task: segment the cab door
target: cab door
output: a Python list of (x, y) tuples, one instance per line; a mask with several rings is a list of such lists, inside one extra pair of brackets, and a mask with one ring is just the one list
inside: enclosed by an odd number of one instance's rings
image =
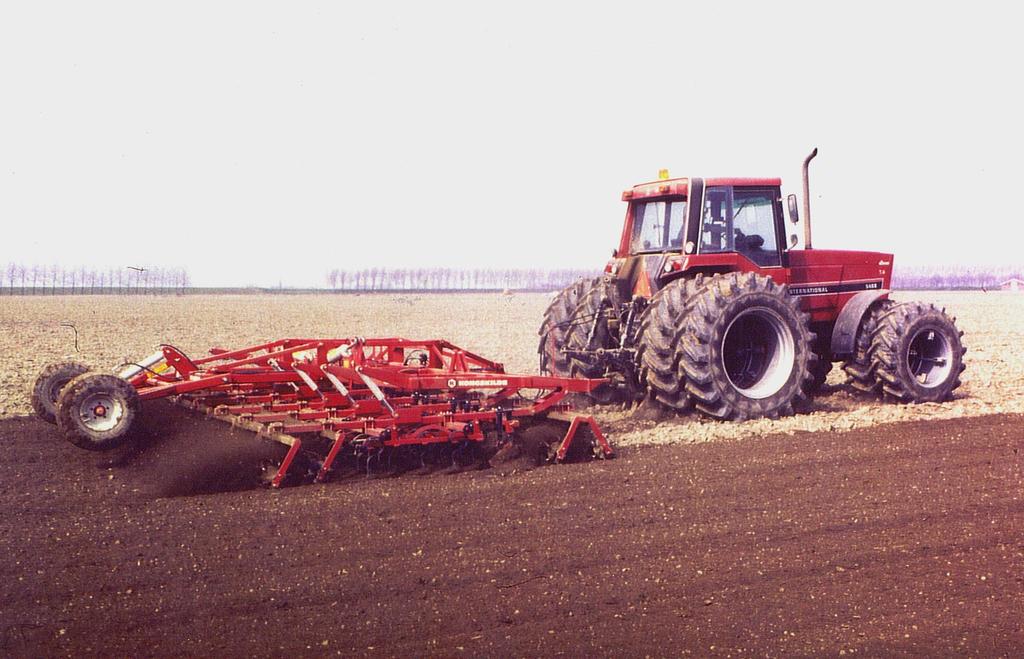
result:
[[(699, 252), (703, 254), (731, 252), (737, 252), (752, 262), (760, 269), (782, 268), (782, 254), (779, 232), (779, 189), (770, 187), (727, 186), (710, 186), (706, 189), (702, 217)], [(780, 280), (780, 273), (765, 272), (774, 279)]]

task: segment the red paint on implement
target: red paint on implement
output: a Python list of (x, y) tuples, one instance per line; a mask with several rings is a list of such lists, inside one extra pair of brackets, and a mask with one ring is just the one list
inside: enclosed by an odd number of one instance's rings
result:
[[(588, 393), (606, 382), (602, 379), (583, 379), (506, 373), (503, 365), (441, 340), (414, 341), (398, 338), (309, 339), (292, 337), (235, 350), (213, 349), (209, 357), (192, 360), (172, 346), (163, 346), (163, 370), (146, 369), (129, 380), (144, 401), (173, 396), (188, 406), (243, 425), (290, 447), (271, 484), (281, 486), (303, 443), (295, 436), (321, 436), (332, 443), (317, 478), (323, 481), (343, 446), (360, 446), (370, 437), (377, 449), (444, 443), (482, 442), (491, 429), (510, 434), (524, 418), (564, 414), (570, 409), (565, 399), (571, 393)], [(611, 451), (599, 430), (594, 433), (606, 456)], [(574, 422), (562, 444), (570, 444), (579, 424)], [(521, 398), (517, 392), (525, 389), (538, 391), (536, 398)]]

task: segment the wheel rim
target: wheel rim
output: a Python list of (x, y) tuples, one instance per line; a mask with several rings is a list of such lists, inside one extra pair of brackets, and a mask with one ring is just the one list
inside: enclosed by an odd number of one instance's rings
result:
[(780, 390), (790, 378), (795, 361), (795, 342), (792, 332), (780, 314), (768, 308), (756, 308), (743, 311), (734, 318), (726, 330), (723, 345), (722, 359), (724, 368), (732, 386), (740, 393), (748, 398), (759, 399), (767, 398)]
[(108, 431), (116, 427), (124, 416), (125, 407), (122, 401), (109, 393), (95, 393), (83, 400), (79, 407), (79, 416), (83, 425), (92, 431), (103, 432)]
[(931, 328), (924, 328), (915, 333), (909, 344), (907, 359), (907, 363), (911, 374), (920, 385), (927, 388), (933, 388), (941, 385), (946, 381), (952, 369), (952, 358), (953, 350), (951, 342), (943, 333)]

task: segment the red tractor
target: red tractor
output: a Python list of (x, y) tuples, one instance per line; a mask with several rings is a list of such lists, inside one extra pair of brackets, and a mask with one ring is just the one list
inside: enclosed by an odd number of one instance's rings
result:
[[(669, 178), (665, 170), (658, 181), (637, 185), (622, 194), (628, 206), (620, 242), (601, 277), (576, 283), (559, 292), (546, 311), (539, 333), (540, 371), (557, 375), (608, 379), (610, 384), (591, 395), (599, 402), (619, 400), (678, 411), (695, 409), (714, 418), (739, 420), (790, 414), (823, 385), (834, 362), (841, 362), (855, 388), (907, 402), (943, 401), (959, 386), (965, 350), (954, 319), (932, 305), (910, 302), (897, 304), (888, 298), (894, 256), (885, 253), (812, 249), (807, 169), (816, 149), (803, 161), (804, 248), (796, 249), (798, 239), (785, 221), (780, 178)], [(796, 195), (787, 196), (790, 221), (800, 222)]]

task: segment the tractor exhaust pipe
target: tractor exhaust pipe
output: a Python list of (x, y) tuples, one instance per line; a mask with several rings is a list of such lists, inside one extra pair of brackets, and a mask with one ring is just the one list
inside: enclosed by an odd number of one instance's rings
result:
[(811, 219), (809, 193), (809, 166), (810, 162), (818, 153), (818, 149), (814, 148), (812, 152), (804, 159), (802, 168), (803, 184), (803, 203), (804, 227), (804, 249), (812, 249), (811, 230)]

